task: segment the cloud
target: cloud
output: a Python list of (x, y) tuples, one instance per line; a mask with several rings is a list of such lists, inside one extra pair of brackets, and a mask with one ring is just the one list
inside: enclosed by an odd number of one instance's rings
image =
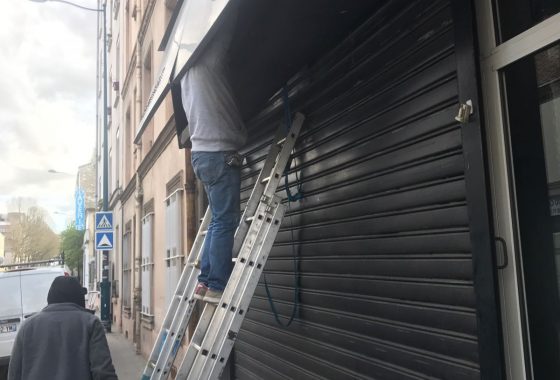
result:
[[(4, 0), (0, 20), (0, 73), (0, 169), (0, 212), (7, 210), (7, 203), (12, 197), (25, 196), (37, 199), (39, 205), (51, 212), (66, 212), (73, 209), (75, 176), (58, 177), (46, 171), (50, 169), (76, 174), (78, 166), (90, 161), (95, 146), (96, 68), (96, 46), (97, 17), (95, 13), (81, 10), (61, 3), (35, 3), (25, 0)], [(75, 1), (82, 5), (95, 8), (97, 2), (93, 0)], [(60, 220), (60, 216), (50, 215), (56, 220)]]

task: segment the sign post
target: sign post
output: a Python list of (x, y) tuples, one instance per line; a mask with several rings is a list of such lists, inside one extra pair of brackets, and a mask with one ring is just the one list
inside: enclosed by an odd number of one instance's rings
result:
[(113, 249), (113, 243), (114, 239), (113, 230), (113, 211), (95, 212), (95, 241), (96, 249), (103, 251), (102, 268), (102, 280), (100, 285), (101, 305), (101, 320), (103, 323), (105, 328), (109, 333), (111, 330), (110, 290), (110, 283), (108, 278), (109, 268), (109, 250)]

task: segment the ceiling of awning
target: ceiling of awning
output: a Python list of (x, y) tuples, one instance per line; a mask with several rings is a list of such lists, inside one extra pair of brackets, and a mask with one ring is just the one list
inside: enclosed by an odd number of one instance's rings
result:
[(364, 0), (241, 0), (238, 24), (230, 54), (232, 82), (244, 118), (249, 118), (261, 108), (263, 104), (291, 78), (303, 68), (312, 65), (316, 60), (341, 41), (376, 10), (383, 1)]

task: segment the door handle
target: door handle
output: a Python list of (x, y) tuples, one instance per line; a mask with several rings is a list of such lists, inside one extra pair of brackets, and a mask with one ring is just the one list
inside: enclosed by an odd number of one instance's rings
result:
[(502, 246), (503, 256), (503, 262), (501, 265), (497, 265), (497, 268), (501, 270), (505, 269), (507, 267), (509, 263), (507, 247), (506, 241), (503, 238), (496, 236), (495, 239)]

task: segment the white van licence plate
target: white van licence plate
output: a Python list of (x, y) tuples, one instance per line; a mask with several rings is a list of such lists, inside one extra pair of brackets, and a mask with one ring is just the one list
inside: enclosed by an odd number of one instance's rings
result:
[(17, 330), (17, 326), (14, 322), (14, 324), (6, 324), (0, 325), (0, 333), (9, 333), (14, 332)]

